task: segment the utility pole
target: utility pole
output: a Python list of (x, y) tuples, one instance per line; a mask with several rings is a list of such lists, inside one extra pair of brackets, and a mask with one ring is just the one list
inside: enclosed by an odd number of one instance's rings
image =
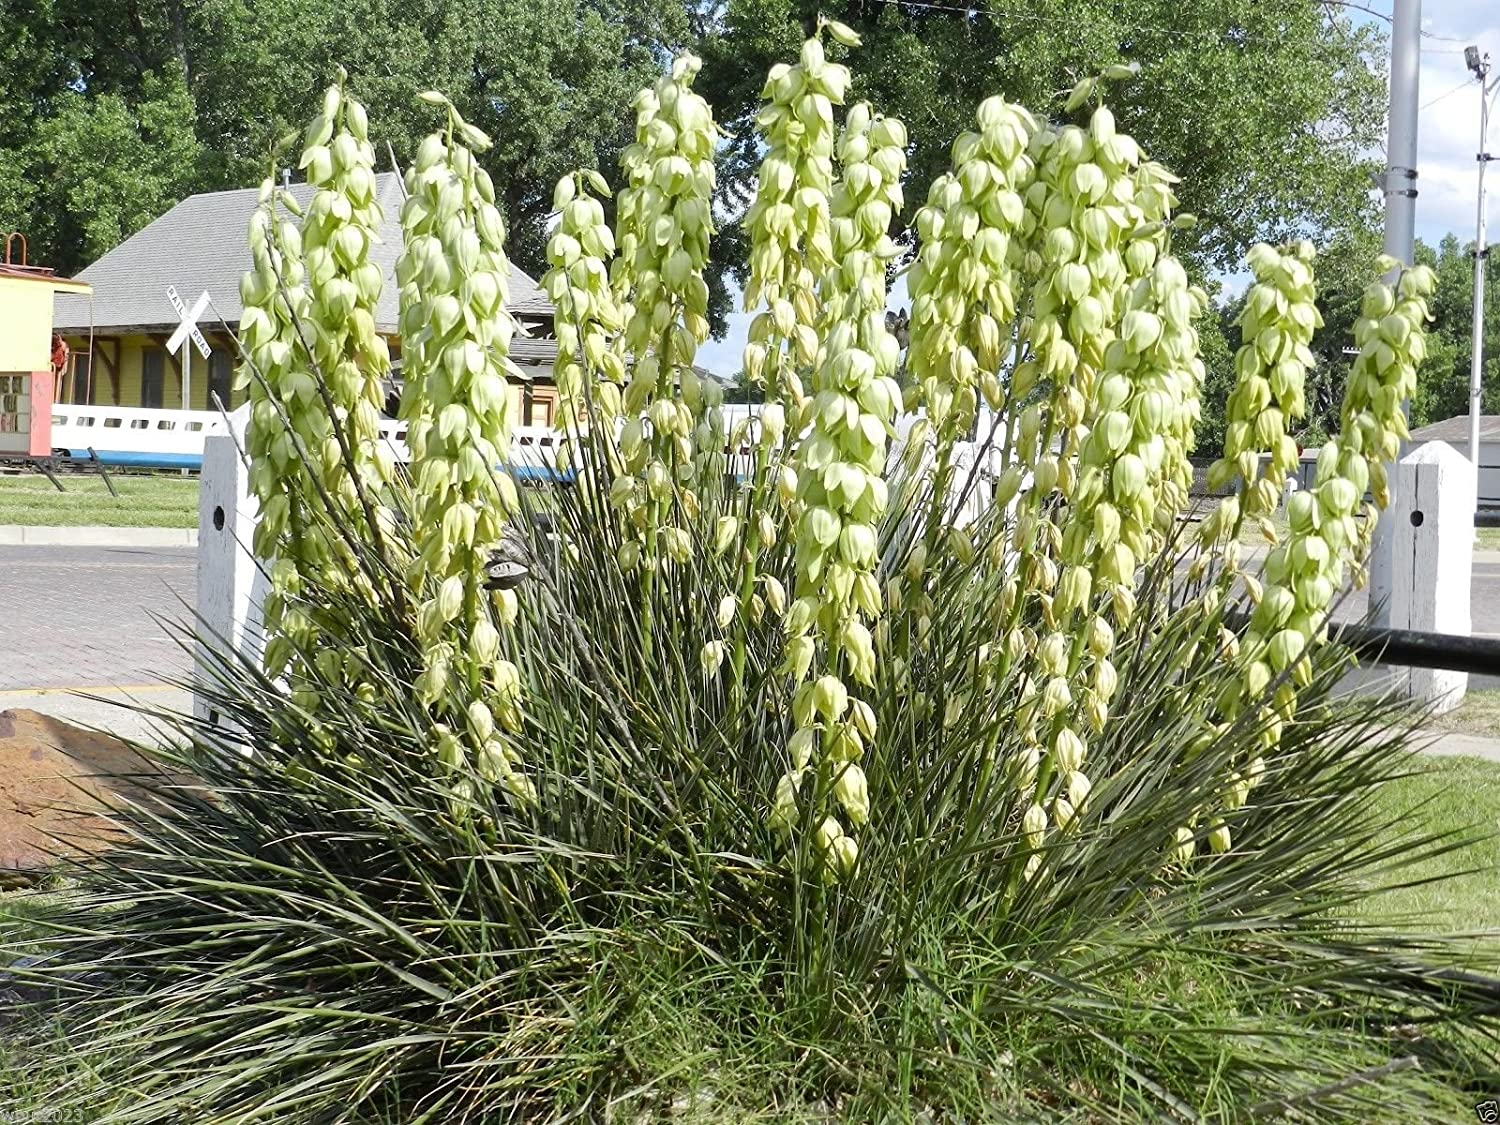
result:
[(1480, 419), (1482, 411), (1482, 398), (1485, 279), (1487, 251), (1486, 238), (1486, 221), (1487, 201), (1484, 182), (1487, 163), (1494, 158), (1487, 151), (1488, 121), (1493, 92), (1500, 87), (1500, 78), (1490, 81), (1490, 58), (1487, 53), (1481, 56), (1477, 46), (1470, 45), (1465, 50), (1465, 62), (1478, 81), (1480, 92), (1480, 142), (1476, 158), (1478, 165), (1477, 209), (1473, 293), (1473, 316), (1469, 408), (1469, 456), (1476, 469), (1476, 481), (1480, 463)]
[[(1384, 252), (1409, 266), (1413, 260), (1416, 194), (1421, 0), (1393, 0), (1387, 159), (1382, 185), (1385, 202)], [(1376, 525), (1370, 560), (1370, 605), (1375, 608), (1374, 623), (1380, 626), (1390, 626), (1389, 604), (1393, 586), (1393, 540), (1387, 520), (1379, 520)], [(1389, 476), (1392, 494), (1399, 486), (1399, 478), (1392, 465)], [(1403, 403), (1403, 410), (1409, 410), (1409, 403)]]

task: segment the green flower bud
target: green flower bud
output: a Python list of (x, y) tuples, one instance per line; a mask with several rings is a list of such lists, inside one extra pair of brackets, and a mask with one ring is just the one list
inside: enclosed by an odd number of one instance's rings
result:
[(723, 661), (725, 653), (725, 647), (723, 642), (719, 640), (713, 640), (704, 644), (700, 651), (700, 665), (705, 676), (711, 676), (717, 673)]
[(833, 840), (828, 850), (828, 866), (835, 876), (846, 876), (852, 873), (856, 865), (858, 857), (858, 845), (853, 837), (845, 835)]
[(1073, 805), (1065, 797), (1059, 796), (1053, 800), (1052, 816), (1059, 829), (1065, 829), (1074, 818), (1075, 812)]
[(1080, 769), (1085, 755), (1085, 747), (1081, 738), (1073, 731), (1065, 727), (1060, 729), (1054, 737), (1053, 746), (1053, 754), (1059, 770), (1065, 775)]
[(1097, 657), (1108, 657), (1113, 650), (1115, 642), (1114, 631), (1103, 617), (1095, 617), (1090, 621), (1088, 645), (1090, 652)]
[(790, 774), (786, 774), (779, 779), (769, 819), (770, 826), (777, 831), (790, 832), (797, 820), (797, 778)]
[(1197, 846), (1192, 829), (1184, 826), (1180, 826), (1174, 830), (1171, 852), (1171, 859), (1179, 865), (1187, 865), (1192, 859)]
[(716, 613), (716, 619), (720, 629), (727, 629), (732, 622), (738, 609), (738, 599), (732, 595), (727, 595), (719, 601)]
[(1092, 789), (1092, 785), (1087, 776), (1080, 771), (1074, 770), (1067, 775), (1066, 782), (1068, 798), (1075, 809), (1082, 809)]
[(850, 764), (843, 767), (838, 776), (834, 788), (835, 796), (849, 817), (852, 823), (857, 826), (868, 823), (870, 806), (867, 781), (863, 770), (857, 765)]
[(1028, 847), (1034, 850), (1042, 846), (1048, 821), (1046, 811), (1040, 804), (1031, 804), (1023, 815), (1022, 824), (1022, 835)]

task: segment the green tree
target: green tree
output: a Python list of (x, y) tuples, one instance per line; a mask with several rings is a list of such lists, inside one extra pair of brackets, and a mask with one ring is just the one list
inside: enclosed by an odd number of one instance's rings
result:
[(198, 179), (201, 149), (193, 133), (192, 107), (178, 74), (159, 77), (150, 73), (143, 77), (141, 95), (133, 104), (117, 93), (90, 98), (78, 92), (62, 100), (58, 112), (44, 122), (28, 151), (27, 169), (52, 207), (37, 215), (34, 229), (48, 247), (69, 247), (81, 263), (93, 260), (151, 221), (187, 193)]
[[(1433, 319), (1429, 335), (1429, 356), (1419, 375), (1419, 389), (1412, 408), (1413, 425), (1421, 425), (1468, 413), (1472, 354), (1474, 245), (1449, 233), (1434, 250), (1419, 244), (1419, 259), (1433, 266), (1439, 278), (1432, 305)], [(1493, 297), (1500, 282), (1500, 266), (1492, 253), (1486, 259), (1487, 300), (1485, 314), (1482, 413), (1500, 413), (1500, 303)]]
[[(1307, 378), (1308, 415), (1298, 437), (1311, 447), (1338, 430), (1340, 409), (1352, 357), (1346, 354), (1365, 285), (1372, 276), (1381, 247), (1378, 229), (1349, 232), (1321, 248), (1316, 264), (1319, 309), (1325, 323), (1311, 342), (1317, 361)], [(1418, 240), (1415, 250), (1416, 262), (1431, 266), (1437, 274), (1437, 288), (1431, 300), (1432, 319), (1427, 336), (1427, 357), (1418, 372), (1418, 386), (1409, 408), (1412, 428), (1468, 413), (1472, 335), (1473, 244), (1449, 233), (1434, 247)], [(1220, 353), (1205, 345), (1204, 358), (1207, 369), (1202, 422), (1198, 429), (1199, 455), (1217, 455), (1222, 441), (1224, 403), (1233, 384), (1233, 353), (1242, 343), (1234, 322), (1240, 309), (1237, 299), (1221, 305), (1217, 321), (1228, 346)], [(1485, 320), (1483, 413), (1500, 413), (1500, 301), (1487, 301)], [(1486, 260), (1487, 288), (1492, 294), (1500, 284), (1500, 266), (1492, 254)]]
[[(34, 231), (37, 258), (74, 270), (138, 227), (185, 193), (254, 184), (275, 141), (303, 121), (337, 64), (348, 68), (350, 90), (369, 105), (377, 151), (404, 161), (431, 126), (431, 113), (413, 95), (429, 87), (447, 91), (464, 116), (490, 133), (496, 144), (482, 159), (502, 194), (514, 261), (532, 273), (545, 269), (541, 241), (555, 179), (577, 166), (598, 166), (612, 177), (615, 156), (631, 136), (630, 96), (658, 73), (664, 50), (680, 42), (686, 30), (684, 7), (669, 0), (361, 0), (339, 5), (293, 3), (288, 0), (44, 0), (36, 5), (0, 0), (0, 20), (10, 41), (0, 46), (0, 225)], [(92, 170), (103, 184), (97, 192), (53, 176), (56, 160), (68, 154), (74, 144), (81, 176)], [(94, 153), (76, 149), (92, 132), (109, 140)], [(129, 132), (160, 152), (146, 157), (125, 142)], [(186, 177), (174, 178), (188, 149), (197, 150)], [(184, 101), (163, 102), (175, 80)], [(103, 209), (103, 217), (68, 213), (78, 208)]]
[[(995, 92), (1035, 107), (1058, 106), (1057, 93), (1106, 65), (1134, 59), (1142, 73), (1110, 94), (1121, 128), (1140, 138), (1154, 156), (1182, 177), (1182, 205), (1205, 221), (1178, 246), (1203, 272), (1234, 270), (1253, 241), (1358, 230), (1372, 219), (1367, 174), (1383, 129), (1383, 37), (1376, 27), (1354, 23), (1309, 0), (1220, 0), (1211, 6), (1168, 0), (989, 0), (974, 6), (807, 0), (719, 0), (696, 14), (705, 68), (700, 84), (717, 107), (730, 139), (723, 167), (724, 190), (730, 207), (747, 199), (758, 147), (753, 118), (767, 66), (794, 53), (820, 11), (851, 24), (862, 36), (850, 99), (866, 98), (912, 125), (916, 139), (909, 157), (909, 193), (915, 197), (948, 164), (948, 147), (938, 141), (971, 126), (974, 106)], [(908, 198), (907, 220), (921, 200)]]

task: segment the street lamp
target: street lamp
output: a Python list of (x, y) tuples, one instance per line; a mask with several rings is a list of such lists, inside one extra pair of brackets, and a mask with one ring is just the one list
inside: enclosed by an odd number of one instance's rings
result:
[(1484, 179), (1487, 163), (1496, 158), (1487, 152), (1487, 136), (1489, 115), (1494, 92), (1500, 88), (1500, 77), (1491, 80), (1489, 54), (1481, 54), (1477, 46), (1468, 45), (1464, 53), (1466, 65), (1478, 82), (1480, 89), (1480, 143), (1476, 159), (1478, 163), (1478, 190), (1473, 291), (1473, 318), (1471, 362), (1469, 418), (1469, 456), (1476, 469), (1476, 481), (1479, 470), (1479, 423), (1482, 406), (1482, 358), (1484, 319), (1484, 290), (1486, 249), (1486, 201)]

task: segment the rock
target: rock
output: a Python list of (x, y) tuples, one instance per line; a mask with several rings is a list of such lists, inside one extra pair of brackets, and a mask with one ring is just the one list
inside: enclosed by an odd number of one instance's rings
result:
[(161, 769), (117, 739), (28, 710), (0, 711), (0, 887), (13, 887), (35, 882), (60, 855), (96, 854), (122, 838), (121, 830), (111, 821), (110, 810), (123, 797), (137, 802), (151, 799), (139, 781), (163, 777)]

